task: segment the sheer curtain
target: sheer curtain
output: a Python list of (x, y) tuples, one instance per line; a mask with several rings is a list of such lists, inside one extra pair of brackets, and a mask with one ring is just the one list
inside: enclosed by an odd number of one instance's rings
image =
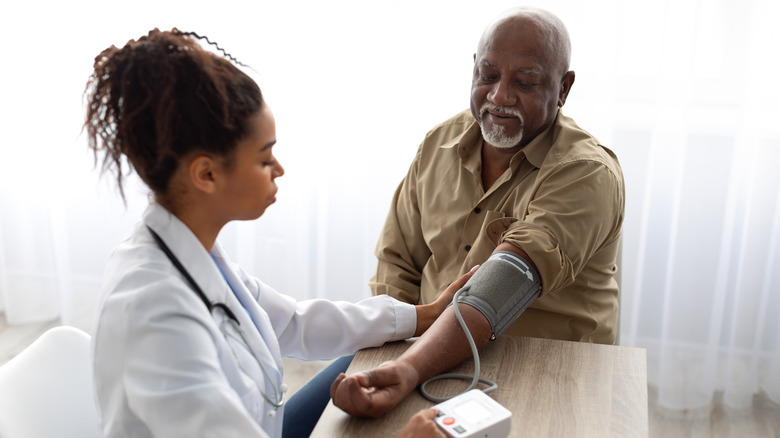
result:
[[(403, 1), (386, 4), (359, 2), (187, 2), (186, 7), (170, 2), (143, 1), (119, 5), (96, 1), (6, 4), (0, 22), (4, 53), (0, 75), (3, 171), (0, 175), (0, 308), (12, 325), (55, 319), (90, 329), (104, 263), (114, 245), (128, 235), (147, 203), (145, 188), (131, 177), (126, 206), (119, 200), (109, 174), (100, 181), (79, 129), (83, 115), (81, 96), (94, 56), (109, 44), (120, 45), (153, 27), (191, 29), (209, 36), (250, 66), (277, 118), (277, 155), (288, 171), (280, 181), (279, 201), (257, 222), (231, 224), (219, 237), (234, 259), (278, 289), (297, 298), (324, 297), (356, 301), (370, 294), (366, 284), (375, 266), (373, 248), (393, 193), (428, 128), (468, 106), (472, 54), (481, 31), (491, 18), (517, 3), (508, 1)], [(729, 405), (746, 408), (758, 390), (780, 403), (780, 179), (774, 165), (780, 160), (780, 92), (772, 76), (778, 71), (778, 2), (774, 0), (722, 1), (614, 1), (530, 1), (556, 13), (567, 23), (573, 40), (573, 66), (578, 76), (564, 111), (618, 153), (626, 176), (627, 198), (623, 259), (622, 344), (647, 348), (649, 381), (659, 387), (659, 402), (674, 410), (708, 405), (719, 390)]]

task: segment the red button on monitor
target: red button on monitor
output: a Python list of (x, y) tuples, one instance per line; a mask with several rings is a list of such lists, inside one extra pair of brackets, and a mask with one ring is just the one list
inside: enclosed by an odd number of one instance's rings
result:
[(447, 425), (451, 425), (455, 423), (455, 419), (450, 417), (449, 417), (442, 420), (443, 424)]

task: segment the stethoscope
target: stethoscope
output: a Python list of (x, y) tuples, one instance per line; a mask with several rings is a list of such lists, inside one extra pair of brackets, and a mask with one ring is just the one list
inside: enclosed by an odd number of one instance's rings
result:
[[(226, 338), (229, 336), (223, 325), (228, 324), (233, 327), (234, 331), (238, 333), (243, 343), (247, 345), (253, 357), (260, 367), (266, 379), (270, 383), (274, 390), (273, 399), (261, 390), (259, 391), (262, 396), (273, 408), (268, 414), (269, 417), (274, 417), (278, 408), (284, 405), (284, 394), (288, 388), (283, 382), (279, 387), (275, 384), (274, 380), (266, 369), (265, 362), (261, 359), (254, 345), (248, 341), (238, 319), (232, 311), (224, 303), (216, 302), (213, 303), (209, 301), (205, 294), (181, 263), (157, 233), (147, 225), (148, 229), (158, 245), (181, 274), (185, 277), (192, 289), (204, 303), (211, 314), (213, 315), (216, 309), (220, 309), (223, 316), (220, 329)], [(244, 370), (234, 350), (230, 347), (237, 364)]]

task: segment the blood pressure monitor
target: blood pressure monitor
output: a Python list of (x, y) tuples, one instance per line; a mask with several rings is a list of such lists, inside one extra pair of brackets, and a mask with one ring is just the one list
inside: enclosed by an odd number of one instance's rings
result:
[(476, 437), (495, 438), (504, 438), (509, 435), (511, 427), (511, 412), (479, 389), (473, 389), (434, 406), (439, 409), (439, 415), (435, 420), (437, 424), (449, 437), (458, 438)]

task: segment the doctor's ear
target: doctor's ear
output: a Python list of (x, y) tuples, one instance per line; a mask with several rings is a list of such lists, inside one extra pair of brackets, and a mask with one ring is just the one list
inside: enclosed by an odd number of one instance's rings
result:
[(194, 158), (189, 165), (187, 175), (190, 181), (195, 188), (206, 193), (214, 193), (216, 190), (216, 183), (215, 179), (216, 163), (212, 158), (206, 155), (201, 155)]

